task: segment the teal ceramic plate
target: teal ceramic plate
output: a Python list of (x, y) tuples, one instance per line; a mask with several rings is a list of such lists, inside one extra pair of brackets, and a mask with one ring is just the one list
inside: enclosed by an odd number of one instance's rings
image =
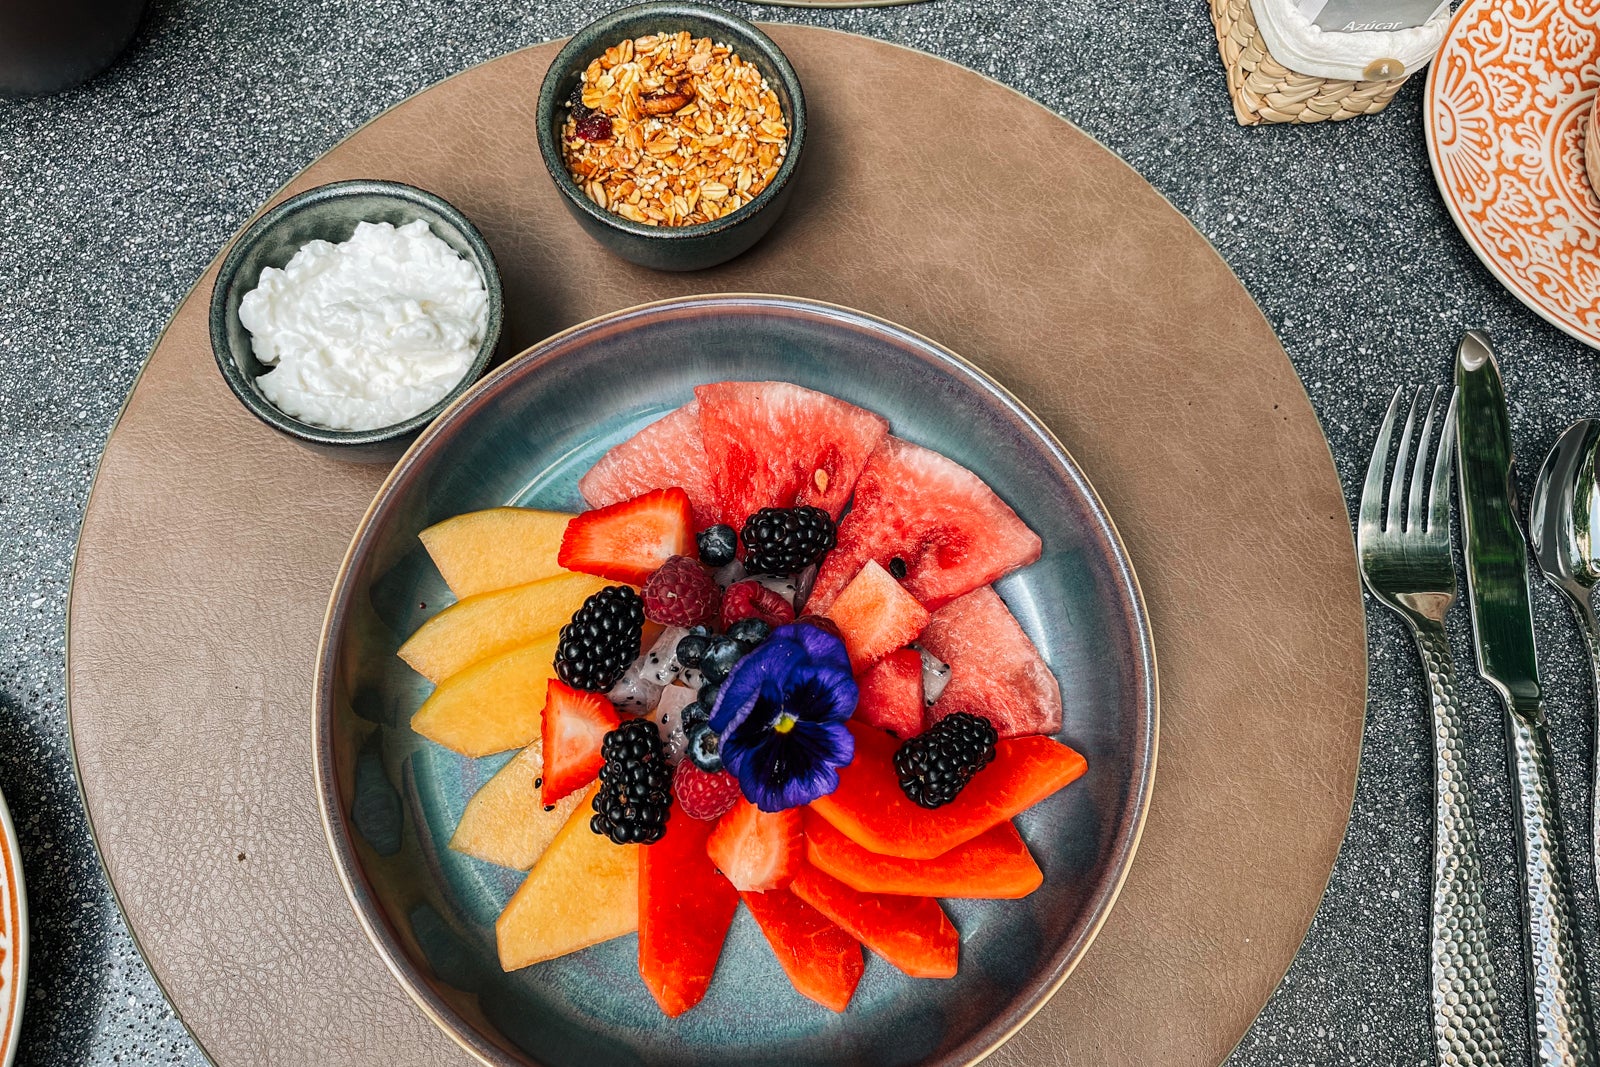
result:
[[(1105, 509), (1062, 445), (1014, 398), (962, 358), (900, 327), (845, 308), (780, 297), (715, 295), (625, 309), (544, 341), (476, 386), (419, 438), (384, 484), (354, 539), (329, 604), (317, 677), (314, 740), (320, 800), (333, 856), (360, 921), (405, 988), (438, 1024), (487, 1064), (551, 1067), (660, 1067), (712, 1063), (780, 1067), (895, 1067), (966, 1064), (992, 1049), (1030, 1017), (1067, 976), (1105, 919), (1133, 856), (1153, 779), (1157, 719), (1154, 656), (1136, 580)], [(887, 416), (893, 433), (946, 454), (980, 474), (1044, 539), (1042, 560), (1002, 580), (997, 587), (1060, 679), (1065, 705), (1062, 740), (1087, 755), (1088, 775), (1019, 819), (1019, 827), (1046, 874), (1043, 886), (1023, 901), (949, 901), (962, 941), (959, 975), (949, 980), (911, 980), (874, 956), (847, 1012), (836, 1015), (795, 994), (749, 915), (740, 909), (706, 1001), (675, 1021), (663, 1017), (637, 975), (634, 935), (508, 975), (497, 964), (493, 922), (523, 876), (452, 852), (446, 845), (469, 797), (508, 757), (467, 760), (417, 737), (407, 724), (429, 687), (394, 656), (400, 642), (450, 598), (416, 537), (419, 530), (454, 514), (509, 503), (578, 510), (577, 479), (606, 449), (690, 398), (694, 385), (725, 379), (783, 379), (833, 394)]]

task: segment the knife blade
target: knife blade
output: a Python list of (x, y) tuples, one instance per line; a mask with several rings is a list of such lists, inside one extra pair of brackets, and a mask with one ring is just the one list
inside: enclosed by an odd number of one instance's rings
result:
[(1521, 871), (1524, 978), (1528, 996), (1529, 1048), (1540, 1067), (1596, 1067), (1598, 1062), (1556, 794), (1545, 730), (1530, 602), (1527, 548), (1516, 518), (1510, 430), (1502, 380), (1487, 336), (1470, 330), (1458, 346), (1455, 374), (1457, 393), (1457, 469), (1470, 608), (1479, 673), (1495, 688), (1505, 705), (1509, 771), (1517, 796), (1514, 804)]

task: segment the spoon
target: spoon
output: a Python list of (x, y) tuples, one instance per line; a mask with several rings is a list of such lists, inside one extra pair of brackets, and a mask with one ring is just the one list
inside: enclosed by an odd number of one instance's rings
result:
[[(1538, 472), (1531, 501), (1528, 531), (1537, 561), (1546, 578), (1566, 595), (1583, 634), (1594, 678), (1596, 702), (1600, 705), (1600, 620), (1597, 616), (1594, 591), (1600, 583), (1600, 488), (1596, 476), (1596, 451), (1600, 444), (1600, 420), (1583, 418), (1563, 431)], [(1597, 857), (1596, 878), (1600, 885), (1600, 747), (1596, 747), (1595, 775), (1591, 787), (1591, 855)], [(1597, 738), (1600, 738), (1600, 712), (1596, 715)]]

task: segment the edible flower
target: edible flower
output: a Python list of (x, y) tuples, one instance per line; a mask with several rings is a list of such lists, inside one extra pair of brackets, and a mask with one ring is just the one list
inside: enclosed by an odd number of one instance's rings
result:
[(838, 770), (854, 757), (854, 739), (845, 724), (856, 708), (859, 695), (844, 644), (839, 638), (804, 622), (776, 627), (764, 643), (738, 661), (719, 691), (711, 712), (710, 727), (718, 733), (723, 764), (737, 779), (745, 796), (763, 811), (774, 812), (803, 805), (838, 788)]

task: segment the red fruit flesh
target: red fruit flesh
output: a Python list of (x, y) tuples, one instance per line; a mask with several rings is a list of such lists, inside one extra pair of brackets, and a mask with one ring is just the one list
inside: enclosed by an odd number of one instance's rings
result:
[(718, 617), (721, 601), (721, 591), (708, 571), (692, 556), (678, 555), (672, 557), (647, 579), (641, 592), (647, 619), (666, 626), (688, 627), (711, 623)]
[(698, 387), (699, 424), (720, 520), (742, 530), (743, 521), (762, 507), (818, 506), (837, 520), (869, 455), (886, 435), (887, 423), (880, 416), (825, 394), (782, 382), (726, 382)]
[(691, 555), (696, 552), (692, 511), (689, 499), (683, 488), (673, 487), (648, 492), (635, 498), (579, 514), (569, 521), (558, 554), (558, 564), (567, 569), (642, 586), (654, 572), (675, 555)]
[(804, 847), (802, 812), (797, 808), (772, 813), (764, 812), (743, 798), (713, 828), (706, 846), (709, 857), (739, 891), (761, 892), (786, 886), (802, 862)]
[(972, 472), (936, 452), (890, 437), (872, 455), (857, 482), (851, 511), (839, 525), (836, 547), (824, 558), (806, 610), (824, 613), (869, 558), (887, 568), (895, 557), (902, 559), (908, 571), (902, 585), (931, 611), (1039, 557), (1042, 542), (992, 490)]
[(579, 492), (591, 507), (598, 508), (628, 500), (654, 489), (681, 487), (690, 498), (697, 530), (717, 523), (709, 469), (700, 433), (698, 403), (693, 401), (638, 431), (634, 436), (612, 448), (578, 481)]
[(1063, 710), (1059, 683), (999, 596), (987, 586), (964, 595), (933, 614), (918, 641), (926, 650), (951, 665), (951, 677), (937, 702), (927, 711), (927, 725), (956, 712), (964, 711), (988, 718), (1002, 738), (1034, 734), (1053, 735), (1061, 729)]
[(898, 649), (858, 676), (859, 700), (853, 717), (867, 724), (889, 732), (902, 740), (922, 732), (925, 712), (921, 653), (914, 649)]
[(542, 715), (541, 729), (544, 766), (540, 786), (542, 804), (552, 805), (575, 790), (586, 786), (595, 779), (604, 762), (601, 752), (605, 733), (621, 724), (616, 708), (603, 695), (576, 690), (555, 679), (548, 681), (546, 700)]
[(680, 809), (693, 819), (714, 822), (729, 812), (740, 800), (742, 795), (736, 779), (726, 771), (710, 772), (702, 770), (685, 757), (679, 763), (673, 778), (673, 791)]
[(639, 866), (639, 973), (665, 1015), (674, 1018), (698, 1004), (704, 998), (715, 971), (722, 947), (737, 906), (738, 892), (714, 869), (704, 846), (712, 825), (686, 817), (683, 812), (671, 812), (664, 837), (641, 850)]
[(855, 577), (836, 598), (827, 613), (838, 627), (850, 658), (853, 670), (859, 673), (893, 651), (904, 647), (916, 638), (928, 621), (930, 613), (878, 563), (869, 559)]
[(927, 897), (893, 896), (862, 893), (809, 865), (796, 876), (790, 890), (868, 948), (911, 977), (950, 978), (956, 974), (959, 955), (959, 934), (937, 901)]
[(1000, 740), (994, 760), (976, 775), (951, 803), (932, 810), (915, 805), (901, 790), (891, 759), (899, 743), (880, 731), (851, 722), (856, 744), (855, 759), (840, 771), (837, 790), (812, 802), (809, 807), (869, 852), (914, 859), (934, 858), (1010, 819), (1080, 777), (1088, 768), (1081, 754), (1048, 737), (1034, 736)]
[(1006, 821), (941, 855), (930, 859), (914, 860), (878, 855), (861, 847), (825, 819), (813, 813), (806, 819), (807, 855), (810, 864), (862, 893), (954, 898), (1015, 899), (1027, 896), (1042, 884), (1043, 874), (1011, 822)]
[(816, 909), (785, 888), (767, 892), (752, 892), (740, 894), (795, 989), (803, 995), (836, 1012), (845, 1010), (864, 972), (865, 964), (860, 944)]
[(721, 613), (724, 629), (741, 619), (753, 617), (758, 618), (775, 628), (795, 620), (794, 609), (780, 593), (755, 580), (748, 580), (734, 583), (723, 594)]

